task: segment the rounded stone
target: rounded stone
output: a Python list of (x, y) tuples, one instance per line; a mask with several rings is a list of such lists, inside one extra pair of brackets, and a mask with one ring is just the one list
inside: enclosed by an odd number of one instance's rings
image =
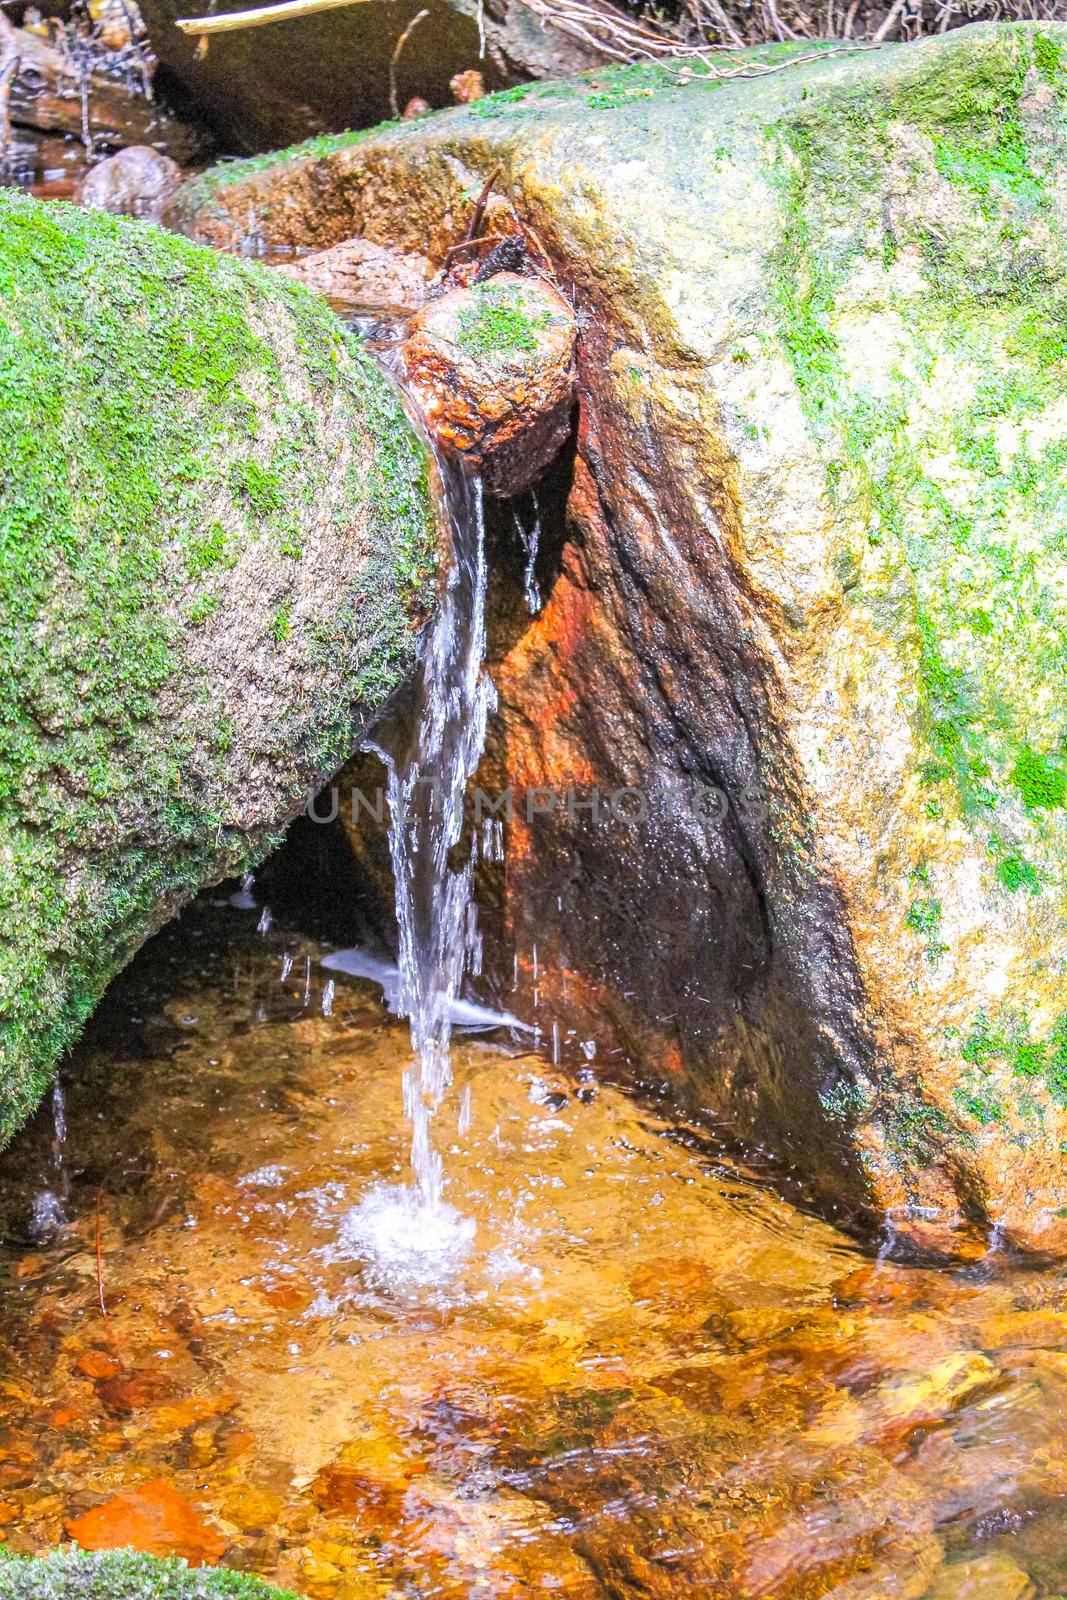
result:
[(577, 328), (573, 312), (558, 290), (542, 280), (503, 272), (483, 284), (451, 291), (428, 305), (414, 318), (402, 352), (408, 380), (420, 401), (428, 427), (442, 449), (465, 459), (480, 472), (489, 493), (504, 498), (531, 488), (552, 461), (569, 434), (576, 391), (574, 360)]
[(147, 146), (128, 146), (94, 166), (81, 183), (77, 193), (78, 202), (84, 207), (160, 220), (167, 201), (181, 181), (181, 170), (175, 161)]

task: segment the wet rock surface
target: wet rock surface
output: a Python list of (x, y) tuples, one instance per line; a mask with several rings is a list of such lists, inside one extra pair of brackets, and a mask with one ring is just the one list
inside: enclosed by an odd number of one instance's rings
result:
[(182, 120), (145, 92), (149, 78), (143, 55), (132, 46), (119, 55), (103, 49), (87, 50), (83, 41), (74, 52), (61, 28), (54, 39), (42, 23), (42, 33), (23, 28), (11, 29), (8, 37), (18, 58), (10, 83), (10, 115), (13, 126), (81, 137), (87, 132), (97, 149), (141, 145), (166, 148), (177, 159), (188, 163), (203, 156), (210, 147), (201, 130)]
[[(187, 225), (207, 235), (248, 222), (293, 244), (358, 234), (444, 257), (490, 171), (542, 244), (587, 322), (579, 355), (581, 426), (572, 481), (555, 483), (538, 569), (547, 604), (534, 622), (515, 603), (499, 612), (494, 670), (503, 712), (486, 775), (557, 796), (553, 811), (510, 823), (507, 880), (486, 878), (527, 994), (552, 999), (563, 1037), (594, 1009), (615, 1016), (619, 1050), (769, 1143), (839, 1205), (890, 1209), (928, 1239), (963, 1214), (1056, 1247), (1065, 1202), (1067, 999), (1059, 950), (1064, 917), (1063, 622), (1055, 595), (1062, 562), (1062, 347), (1054, 333), (1067, 272), (1063, 201), (1062, 28), (980, 26), (913, 45), (804, 63), (747, 81), (634, 67), (567, 84), (533, 85), (367, 140), (296, 153), (188, 185), (179, 202)], [(610, 795), (625, 785), (647, 797), (647, 810), (629, 828), (566, 806), (566, 793)], [(309, 240), (287, 200), (326, 194)], [(545, 941), (540, 907), (559, 906), (556, 936)]]
[(480, 474), (489, 493), (503, 498), (524, 492), (543, 475), (570, 434), (577, 391), (574, 362), (577, 327), (570, 307), (557, 290), (538, 278), (503, 272), (472, 288), (458, 288), (433, 301), (413, 318), (401, 353), (407, 379), (433, 437), (444, 450), (463, 459)]

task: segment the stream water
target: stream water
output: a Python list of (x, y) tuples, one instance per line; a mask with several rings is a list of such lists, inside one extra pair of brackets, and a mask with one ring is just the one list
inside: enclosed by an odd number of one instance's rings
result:
[(452, 1271), (472, 1240), (474, 1224), (445, 1201), (443, 1161), (432, 1140), (432, 1122), (452, 1082), (451, 1047), (453, 1009), (466, 973), (480, 970), (480, 944), (473, 891), (473, 858), (457, 869), (448, 860), (462, 833), (466, 790), (484, 749), (487, 719), (494, 702), (493, 686), (484, 668), (486, 567), (484, 508), (480, 481), (442, 463), (445, 505), (451, 526), (451, 568), (421, 661), (415, 690), (416, 714), (410, 733), (403, 718), (396, 729), (379, 729), (369, 747), (383, 758), (388, 776), (389, 837), (399, 941), (396, 1006), (409, 1021), (415, 1060), (403, 1075), (403, 1106), (411, 1128), (411, 1159), (416, 1187), (378, 1186), (369, 1191), (347, 1226), (350, 1239), (359, 1243), (392, 1279), (434, 1282)]
[(385, 1278), (352, 1226), (376, 1185), (408, 1181), (409, 1133), (397, 1111), (397, 1078), (412, 1056), (407, 1026), (388, 1013), (377, 984), (321, 966), (328, 949), (298, 932), (279, 903), (265, 932), (255, 889), (243, 905), (207, 895), (146, 949), (115, 987), (66, 1073), (65, 1224), (42, 1238), (32, 1224), (38, 1194), (56, 1186), (51, 1105), (1, 1160), (0, 1343), (0, 1524), (13, 1548), (39, 1551), (71, 1533), (87, 1544), (135, 1543), (256, 1571), (320, 1600), (390, 1597), (651, 1596), (1017, 1596), (1067, 1593), (1067, 1342), (1063, 1273), (989, 1254), (950, 1269), (885, 1261), (776, 1194), (709, 1136), (588, 1067), (573, 1075), (498, 1041), (460, 1034), (452, 1043), (456, 1096), (469, 1098), (470, 1125), (437, 1119), (452, 1205), (477, 1229), (462, 1260), (433, 1285)]
[[(984, 1248), (952, 1266), (890, 1260), (778, 1195), (763, 1172), (633, 1084), (614, 1083), (595, 1055), (580, 1069), (560, 1068), (461, 992), (480, 964), (470, 865), (456, 862), (465, 787), (478, 762), (494, 691), (484, 672), (485, 529), (477, 486), (458, 478), (448, 485), (456, 560), (422, 663), (414, 716), (374, 736), (387, 768), (400, 944), (398, 963), (310, 934), (307, 910), (252, 881), (203, 896), (144, 950), (111, 991), (50, 1102), (0, 1162), (0, 1532), (18, 1551), (41, 1551), (70, 1536), (92, 1549), (126, 1544), (246, 1569), (319, 1600), (513, 1600), (552, 1594), (580, 1600), (757, 1600), (1029, 1600), (1067, 1594), (1067, 1301), (1063, 1271)], [(518, 526), (527, 554), (526, 603), (536, 611), (537, 505)]]

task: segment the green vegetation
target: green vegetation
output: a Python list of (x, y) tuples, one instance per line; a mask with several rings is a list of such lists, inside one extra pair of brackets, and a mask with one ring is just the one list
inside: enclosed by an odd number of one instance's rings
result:
[(290, 636), (292, 623), (292, 606), (290, 602), (286, 602), (276, 611), (271, 628), (272, 636), (276, 642), (281, 643)]
[(0, 1550), (0, 1600), (297, 1600), (289, 1591), (281, 1591), (247, 1574), (223, 1568), (190, 1568), (182, 1558), (161, 1559), (127, 1550), (92, 1554), (70, 1545), (39, 1558), (15, 1557)]
[(925, 941), (927, 957), (930, 961), (935, 961), (946, 952), (948, 947), (941, 939), (942, 907), (940, 900), (930, 898), (920, 898), (912, 902), (905, 917), (905, 926), (922, 937)]
[[(1067, 155), (1067, 122), (1062, 117), (1052, 143), (1034, 144), (1022, 106), (1037, 74), (1064, 91), (1062, 41), (1037, 29), (1005, 29), (959, 61), (933, 98), (902, 74), (899, 87), (797, 112), (774, 129), (783, 224), (774, 284), (780, 336), (811, 422), (825, 448), (829, 494), (837, 514), (865, 535), (851, 546), (860, 566), (846, 577), (853, 605), (864, 606), (886, 649), (914, 660), (920, 692), (913, 713), (925, 814), (933, 822), (960, 819), (977, 832), (1004, 813), (1004, 833), (1020, 833), (1010, 818), (1020, 799), (1033, 824), (1011, 849), (989, 851), (991, 889), (1040, 895), (1051, 838), (1041, 818), (1067, 804), (1062, 720), (1044, 686), (1057, 681), (1067, 644), (1056, 584), (1067, 547), (1064, 441), (1042, 434), (1042, 414), (1067, 387), (1067, 237), (1047, 177)], [(839, 331), (852, 280), (869, 273), (875, 259), (884, 275), (879, 309), (886, 346), (874, 368)], [(907, 909), (906, 926), (925, 939), (930, 957), (944, 954), (938, 901), (922, 898)], [(889, 173), (903, 125), (912, 128), (911, 194)], [(875, 195), (899, 194), (893, 212), (877, 212)], [(903, 249), (913, 265), (897, 276)], [(1042, 238), (1038, 253), (1020, 241)]]
[(1067, 793), (1067, 773), (1059, 763), (1025, 746), (1019, 754), (1011, 774), (1012, 781), (1022, 798), (1024, 805), (1031, 809), (1054, 809), (1063, 807)]
[[(317, 686), (270, 735), (261, 755), (288, 773), (332, 771), (351, 750), (363, 707), (375, 706), (410, 665), (412, 620), (428, 603), (436, 554), (424, 457), (392, 389), (322, 301), (295, 284), (148, 226), (0, 191), (0, 433), (5, 479), (0, 516), (0, 908), (6, 930), (0, 969), (0, 1144), (10, 1136), (40, 1099), (54, 1061), (76, 1035), (110, 977), (158, 920), (213, 874), (238, 868), (272, 841), (234, 825), (228, 774), (234, 738), (224, 739), (226, 683), (217, 678), (208, 637), (225, 615), (220, 598), (243, 578), (245, 630), (258, 627), (277, 656), (277, 609), (308, 530), (324, 515), (337, 541), (365, 525), (367, 554), (346, 584), (328, 583), (318, 641), (300, 639)], [(352, 454), (347, 470), (337, 471), (339, 442)], [(291, 400), (295, 387), (311, 395), (301, 411)]]
[[(973, 1071), (965, 1076), (962, 1088), (967, 1097), (988, 1098), (993, 1095), (987, 1075), (994, 1066), (1000, 1065), (1008, 1075), (1043, 1085), (1055, 1104), (1067, 1106), (1067, 1012), (1062, 1013), (1045, 1038), (1035, 1038), (1026, 1016), (1005, 1008), (995, 1021), (985, 1010), (978, 1010), (960, 1047), (960, 1055)], [(1031, 1093), (1028, 1098), (1038, 1106)]]
[(402, 132), (413, 127), (412, 123), (385, 121), (373, 127), (332, 134), (315, 135), (291, 147), (254, 156), (222, 162), (193, 178), (186, 190), (198, 205), (216, 193), (277, 168), (280, 164), (296, 161), (320, 161), (386, 131)]
[(472, 355), (489, 356), (501, 353), (533, 352), (538, 346), (537, 334), (552, 320), (547, 310), (533, 317), (528, 311), (526, 297), (517, 284), (500, 286), (491, 281), (472, 290), (470, 304), (459, 313), (459, 341), (462, 347)]
[(942, 1111), (923, 1100), (914, 1091), (902, 1086), (896, 1086), (886, 1114), (885, 1133), (887, 1146), (895, 1160), (910, 1164), (927, 1165), (934, 1161), (948, 1139), (960, 1137)]
[(999, 886), (1012, 893), (1024, 890), (1033, 895), (1041, 894), (1042, 887), (1041, 877), (1031, 864), (1015, 849), (1006, 848), (998, 836), (993, 834), (988, 843), (988, 853), (994, 861), (994, 876)]
[(954, 1089), (954, 1098), (961, 1111), (983, 1126), (1002, 1121), (1004, 1117), (1004, 1108), (991, 1085), (972, 1075)]

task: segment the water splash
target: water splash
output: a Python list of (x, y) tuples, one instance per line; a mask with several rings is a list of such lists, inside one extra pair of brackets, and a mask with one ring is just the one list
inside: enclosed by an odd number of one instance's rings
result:
[(390, 826), (389, 837), (399, 931), (397, 1009), (409, 1019), (414, 1058), (403, 1079), (403, 1104), (410, 1126), (414, 1190), (372, 1190), (348, 1221), (348, 1241), (382, 1260), (402, 1255), (415, 1278), (434, 1276), (464, 1253), (474, 1230), (443, 1199), (443, 1162), (431, 1139), (432, 1120), (452, 1081), (450, 1042), (463, 977), (479, 965), (480, 943), (473, 893), (473, 859), (456, 869), (448, 856), (461, 837), (465, 791), (483, 752), (488, 717), (495, 704), (495, 690), (484, 669), (487, 574), (483, 491), (480, 482), (443, 463), (446, 508), (451, 526), (452, 566), (420, 664), (415, 727), (407, 738), (380, 736), (370, 746), (386, 763)]

